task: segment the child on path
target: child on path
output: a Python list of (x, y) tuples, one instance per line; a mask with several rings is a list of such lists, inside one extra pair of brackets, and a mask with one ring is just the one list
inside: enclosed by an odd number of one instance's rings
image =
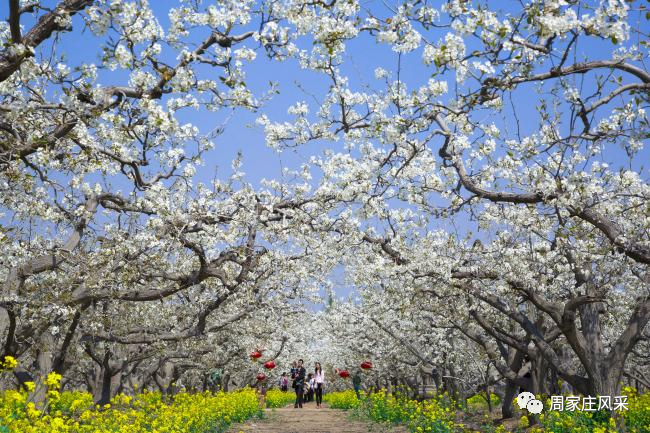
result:
[(310, 402), (314, 401), (314, 383), (313, 374), (309, 373), (307, 377), (305, 388), (305, 396), (306, 396), (305, 400), (306, 402)]

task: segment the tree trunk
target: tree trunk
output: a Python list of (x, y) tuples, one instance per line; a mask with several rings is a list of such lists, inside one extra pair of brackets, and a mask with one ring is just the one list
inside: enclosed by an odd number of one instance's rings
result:
[(440, 392), (441, 381), (440, 374), (438, 368), (434, 368), (433, 372), (432, 373), (432, 378), (434, 383), (436, 387), (436, 393), (439, 394)]
[(101, 406), (109, 403), (111, 398), (111, 393), (112, 377), (113, 377), (110, 366), (110, 352), (106, 351), (102, 364), (101, 371), (101, 386), (100, 399), (95, 403)]
[(490, 385), (490, 365), (492, 365), (488, 362), (486, 369), (485, 378), (485, 386), (484, 386), (488, 408), (488, 412), (491, 414), (493, 411), (492, 402), (489, 383)]
[(502, 402), (502, 418), (507, 419), (514, 417), (513, 400), (518, 392), (518, 386), (512, 381), (506, 378), (506, 383), (504, 392), (504, 396)]
[(39, 349), (37, 353), (35, 365), (37, 373), (36, 382), (36, 388), (32, 398), (37, 405), (43, 404), (46, 398), (47, 386), (43, 380), (52, 371), (54, 354), (53, 355), (54, 343), (54, 336), (47, 330), (41, 334), (39, 341)]
[(223, 391), (227, 392), (229, 391), (230, 377), (231, 377), (229, 372), (224, 372), (223, 376), (222, 374), (222, 379), (221, 384), (222, 382), (222, 387)]

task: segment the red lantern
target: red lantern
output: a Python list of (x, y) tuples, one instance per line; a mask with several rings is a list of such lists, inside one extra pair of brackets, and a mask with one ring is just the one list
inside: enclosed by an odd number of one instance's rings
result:
[(256, 377), (257, 381), (261, 382), (265, 380), (266, 380), (266, 376), (263, 372), (259, 372)]
[(253, 360), (256, 360), (262, 356), (262, 353), (258, 350), (256, 350), (252, 352), (251, 351), (250, 355)]
[(276, 364), (272, 360), (265, 363), (264, 364), (264, 368), (268, 369), (272, 369), (276, 367)]
[(350, 376), (350, 373), (346, 370), (342, 370), (339, 372), (339, 376), (343, 378), (346, 378)]
[(373, 368), (373, 365), (371, 361), (365, 361), (360, 364), (361, 369), (368, 370)]

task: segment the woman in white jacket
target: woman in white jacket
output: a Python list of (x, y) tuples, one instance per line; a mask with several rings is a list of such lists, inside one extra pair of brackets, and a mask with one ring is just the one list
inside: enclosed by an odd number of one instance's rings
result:
[(315, 362), (315, 371), (313, 379), (315, 385), (314, 389), (316, 398), (317, 408), (321, 408), (322, 406), (323, 386), (324, 388), (325, 379), (320, 362)]

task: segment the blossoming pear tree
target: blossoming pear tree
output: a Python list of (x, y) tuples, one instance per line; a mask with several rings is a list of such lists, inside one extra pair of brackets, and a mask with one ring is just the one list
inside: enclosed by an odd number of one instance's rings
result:
[[(365, 3), (354, 0), (233, 1), (60, 0), (48, 3), (9, 0), (6, 19), (0, 23), (0, 320), (2, 355), (17, 358), (16, 382), (37, 381), (37, 401), (45, 396), (47, 373), (61, 374), (64, 387), (88, 389), (102, 405), (118, 392), (150, 387), (167, 394), (178, 390), (254, 386), (263, 361), (283, 367), (296, 358), (321, 361), (328, 371), (354, 368), (370, 357), (374, 368), (364, 376), (369, 387), (405, 385), (415, 393), (429, 385), (461, 398), (492, 387), (503, 396), (503, 416), (512, 416), (512, 398), (520, 386), (536, 393), (569, 391), (589, 395), (617, 395), (623, 380), (650, 385), (648, 357), (650, 309), (650, 190), (647, 171), (649, 128), (646, 111), (649, 93), (647, 17), (639, 1), (538, 0)], [(225, 161), (231, 171), (212, 168), (224, 130), (247, 127), (238, 116), (254, 111), (268, 146), (275, 151), (301, 153), (302, 164), (288, 167), (279, 178), (250, 181), (245, 172), (246, 155)], [(279, 88), (266, 78), (270, 63), (311, 74), (291, 95), (286, 117), (268, 104)], [(323, 291), (333, 293), (337, 273), (353, 293), (346, 302), (333, 298), (319, 313), (310, 312), (305, 302), (318, 302)], [(95, 50), (69, 52), (74, 38), (88, 38)], [(251, 362), (249, 352), (264, 348), (260, 362)], [(284, 368), (264, 373), (273, 382)]]
[[(315, 49), (299, 54), (302, 61), (331, 80), (315, 111), (307, 102), (291, 107), (297, 121), (283, 124), (261, 116), (270, 147), (285, 148), (323, 140), (342, 143), (314, 161), (331, 187), (359, 205), (356, 214), (369, 222), (358, 225), (358, 238), (375, 246), (375, 266), (394, 266), (419, 284), (428, 279), (431, 289), (420, 294), (445, 303), (450, 291), (458, 297), (458, 315), (448, 321), (483, 349), (507, 380), (510, 393), (523, 384), (538, 392), (554, 380), (542, 376), (550, 371), (583, 395), (617, 395), (622, 377), (629, 374), (628, 358), (647, 336), (650, 307), (647, 267), (650, 259), (648, 180), (643, 161), (647, 160), (648, 122), (646, 113), (650, 75), (647, 70), (648, 40), (643, 30), (648, 18), (638, 2), (538, 1), (493, 3), (452, 1), (437, 7), (429, 2), (408, 2), (392, 8), (364, 8), (346, 1), (345, 7), (335, 3), (321, 13), (341, 22), (339, 32), (319, 26), (314, 38)], [(395, 60), (388, 69), (385, 56), (376, 62), (375, 81), (356, 86), (348, 74), (346, 43), (362, 37), (387, 46)], [(452, 232), (452, 249), (433, 249), (422, 241), (424, 231), (443, 227)], [(403, 221), (413, 221), (410, 234), (394, 228)], [(415, 62), (405, 60), (420, 56), (422, 66), (413, 72)]]
[[(28, 374), (17, 375), (20, 381), (38, 379), (50, 371), (64, 373), (71, 367), (80, 374), (66, 379), (72, 385), (86, 382), (103, 404), (133, 375), (144, 374), (151, 381), (167, 361), (205, 354), (205, 342), (191, 343), (203, 339), (223, 345), (236, 338), (229, 328), (239, 320), (250, 319), (255, 310), (281, 308), (284, 296), (299, 297), (308, 287), (310, 273), (326, 275), (330, 264), (314, 258), (298, 241), (288, 242), (298, 232), (327, 223), (328, 201), (305, 196), (305, 183), (285, 184), (270, 181), (258, 189), (245, 181), (239, 158), (232, 162), (233, 175), (207, 182), (196, 175), (223, 127), (219, 123), (205, 130), (185, 120), (192, 111), (256, 110), (263, 104), (272, 85), (255, 96), (247, 85), (246, 68), (261, 50), (282, 50), (282, 43), (267, 24), (278, 20), (266, 4), (227, 2), (215, 5), (184, 1), (167, 10), (170, 23), (164, 27), (148, 1), (61, 1), (51, 8), (39, 3), (9, 2), (9, 19), (0, 25), (0, 85), (1, 91), (0, 206), (3, 222), (0, 236), (4, 355), (15, 355)], [(68, 56), (61, 40), (84, 33), (96, 42), (97, 51)], [(214, 349), (223, 359), (214, 362), (225, 365), (234, 357), (224, 349)], [(250, 21), (261, 17), (265, 32), (250, 30)]]

